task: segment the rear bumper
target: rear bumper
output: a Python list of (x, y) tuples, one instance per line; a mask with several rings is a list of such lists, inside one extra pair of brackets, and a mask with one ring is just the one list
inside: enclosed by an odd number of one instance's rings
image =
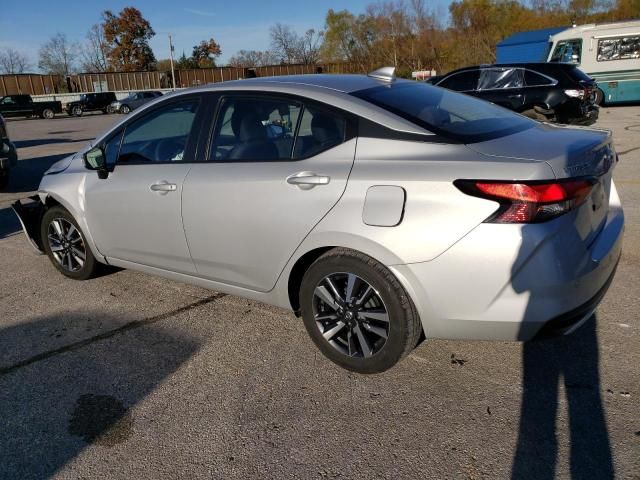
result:
[(441, 256), (429, 262), (394, 266), (390, 267), (404, 285), (417, 307), (427, 337), (455, 339), (486, 340), (530, 340), (537, 336), (569, 333), (592, 313), (606, 292), (621, 254), (624, 225), (624, 216), (615, 187), (612, 183), (608, 216), (600, 234), (587, 246), (575, 230), (569, 214), (545, 224), (527, 225), (481, 224)]

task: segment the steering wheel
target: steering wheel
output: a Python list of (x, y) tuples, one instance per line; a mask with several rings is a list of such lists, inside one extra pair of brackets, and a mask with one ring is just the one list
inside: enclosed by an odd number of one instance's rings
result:
[(182, 159), (175, 158), (184, 153), (186, 143), (184, 138), (168, 138), (157, 141), (154, 152), (154, 157), (155, 161), (162, 162)]

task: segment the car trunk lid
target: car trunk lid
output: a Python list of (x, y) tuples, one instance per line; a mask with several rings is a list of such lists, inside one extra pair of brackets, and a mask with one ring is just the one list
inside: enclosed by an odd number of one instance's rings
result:
[(608, 211), (613, 167), (617, 159), (613, 146), (610, 132), (606, 131), (576, 127), (555, 126), (543, 124), (507, 137), (469, 145), (468, 147), (484, 155), (495, 157), (506, 157), (545, 162), (551, 167), (557, 179), (584, 178), (591, 179), (594, 183), (589, 195), (583, 204), (579, 206), (575, 212), (575, 223), (578, 233), (589, 245), (597, 235), (604, 224)]

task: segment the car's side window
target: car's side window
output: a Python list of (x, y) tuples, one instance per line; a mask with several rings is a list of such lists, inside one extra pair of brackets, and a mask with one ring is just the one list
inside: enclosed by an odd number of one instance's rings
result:
[(294, 159), (310, 157), (335, 146), (345, 141), (347, 122), (345, 118), (334, 112), (314, 106), (306, 106), (303, 113), (295, 143), (294, 155)]
[(118, 158), (118, 164), (148, 162), (173, 162), (187, 160), (184, 156), (190, 134), (193, 126), (199, 103), (198, 99), (190, 99), (175, 102), (155, 110), (130, 124), (126, 127)]
[(235, 97), (231, 96), (223, 99), (218, 112), (211, 152), (208, 158), (213, 161), (224, 162), (291, 160), (294, 138), (301, 110), (301, 104), (294, 101), (275, 98)]
[(523, 85), (523, 70), (519, 68), (486, 68), (481, 70), (478, 86), (478, 90), (492, 90), (512, 88), (521, 88)]
[(121, 143), (123, 131), (120, 131), (112, 137), (105, 143), (104, 148), (104, 152), (107, 166), (111, 167), (116, 164)]
[(438, 86), (450, 89), (456, 91), (469, 91), (477, 89), (479, 74), (478, 70), (470, 70), (472, 71), (461, 72), (450, 76), (441, 81)]
[(555, 81), (543, 75), (530, 70), (525, 70), (524, 76), (525, 86), (541, 86), (554, 85)]

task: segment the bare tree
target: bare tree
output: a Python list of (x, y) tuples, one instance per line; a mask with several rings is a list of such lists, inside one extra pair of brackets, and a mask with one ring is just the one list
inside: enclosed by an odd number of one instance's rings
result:
[(38, 67), (42, 70), (48, 73), (67, 76), (75, 70), (75, 64), (74, 59), (79, 48), (77, 44), (69, 41), (65, 34), (58, 33), (40, 47)]
[(94, 73), (98, 73), (108, 71), (107, 47), (102, 27), (98, 24), (94, 24), (87, 33), (86, 37), (86, 41), (81, 51), (81, 66), (84, 71)]
[(323, 37), (323, 32), (312, 29), (307, 30), (302, 36), (293, 30), (290, 26), (277, 23), (270, 28), (272, 50), (282, 63), (298, 63), (311, 64), (316, 63), (320, 58), (320, 53), (321, 41)]
[(274, 52), (270, 51), (240, 50), (229, 59), (229, 65), (236, 67), (253, 67), (273, 65), (279, 63), (279, 57)]
[(297, 51), (299, 42), (299, 38), (296, 32), (292, 30), (290, 26), (279, 23), (276, 23), (270, 30), (272, 50), (280, 59), (283, 63), (295, 63), (297, 60)]
[(22, 53), (12, 48), (7, 48), (0, 52), (0, 72), (7, 74), (18, 74), (23, 73), (31, 67), (28, 57)]
[(305, 64), (316, 64), (320, 59), (320, 53), (321, 43), (323, 36), (323, 32), (312, 29), (308, 29), (298, 42), (298, 53), (299, 61)]

